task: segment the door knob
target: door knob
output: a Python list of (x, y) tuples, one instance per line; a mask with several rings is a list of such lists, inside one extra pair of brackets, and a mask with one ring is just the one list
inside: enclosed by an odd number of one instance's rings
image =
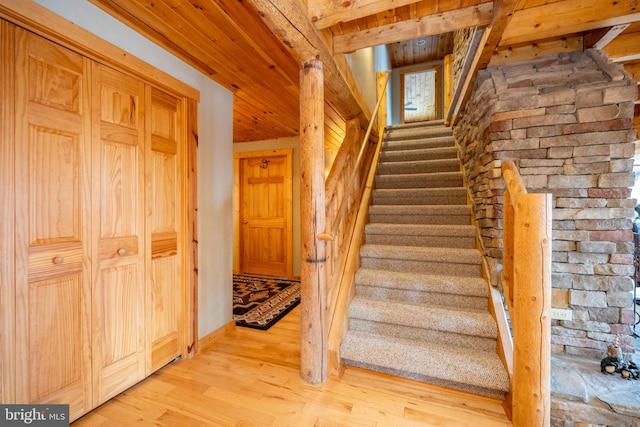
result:
[(117, 252), (119, 254), (117, 255), (124, 256), (126, 253), (126, 249), (124, 248), (119, 248)]
[(245, 220), (244, 219), (243, 224), (248, 224), (248, 222), (249, 221)]

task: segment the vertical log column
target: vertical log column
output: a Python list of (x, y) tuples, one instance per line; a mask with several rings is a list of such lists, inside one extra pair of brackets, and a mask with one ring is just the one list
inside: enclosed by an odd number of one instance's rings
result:
[(312, 384), (323, 383), (327, 378), (327, 329), (325, 316), (327, 296), (325, 274), (325, 243), (316, 237), (325, 230), (324, 136), (324, 87), (322, 61), (315, 59), (302, 64), (300, 79), (300, 135), (301, 157), (301, 194), (300, 209), (302, 252), (301, 285), (301, 375), (304, 380)]
[(387, 124), (387, 99), (386, 86), (388, 82), (387, 71), (377, 72), (377, 96), (379, 99), (382, 95), (382, 99), (379, 102), (378, 112), (377, 119), (378, 129), (378, 133), (379, 141), (382, 141), (385, 128)]
[(513, 426), (533, 426), (548, 427), (550, 423), (550, 372), (551, 356), (550, 347), (551, 325), (550, 317), (551, 297), (551, 194), (523, 194), (514, 199), (516, 214), (514, 220), (513, 258), (515, 263), (513, 271), (513, 302), (512, 323), (514, 335), (514, 375), (512, 395), (513, 399)]

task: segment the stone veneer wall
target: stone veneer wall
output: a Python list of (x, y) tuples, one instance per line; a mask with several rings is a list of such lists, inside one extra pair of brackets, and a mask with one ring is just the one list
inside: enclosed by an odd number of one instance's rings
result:
[[(553, 228), (552, 307), (571, 309), (573, 321), (552, 320), (552, 352), (602, 358), (615, 334), (622, 334), (623, 351), (633, 352), (632, 327), (634, 323), (633, 295), (634, 281), (632, 220), (636, 200), (629, 199), (634, 182), (633, 165), (635, 133), (632, 126), (635, 100), (638, 94), (638, 87), (621, 66), (609, 63), (599, 50), (588, 50), (488, 68), (479, 73), (473, 93), (454, 129), (469, 188), (472, 194), (476, 219), (482, 239), (483, 251), (491, 268), (502, 262), (503, 201), (504, 186), (500, 168), (503, 160), (514, 159), (529, 192), (552, 192), (553, 208)], [(496, 284), (498, 273), (491, 280)]]

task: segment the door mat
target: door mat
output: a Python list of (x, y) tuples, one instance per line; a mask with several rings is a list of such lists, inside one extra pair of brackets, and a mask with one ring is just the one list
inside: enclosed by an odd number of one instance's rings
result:
[(290, 280), (279, 277), (255, 275), (237, 275), (233, 274), (233, 317), (238, 326), (267, 330), (272, 326), (292, 309), (300, 303), (300, 280)]

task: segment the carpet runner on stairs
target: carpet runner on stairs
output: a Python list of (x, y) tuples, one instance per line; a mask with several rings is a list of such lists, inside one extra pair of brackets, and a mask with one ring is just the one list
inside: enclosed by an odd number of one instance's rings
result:
[(361, 266), (356, 275), (356, 293), (349, 307), (349, 329), (341, 346), (341, 356), (347, 364), (502, 399), (509, 388), (508, 375), (496, 352), (497, 326), (488, 309), (488, 286), (481, 274), (481, 255), (475, 246), (475, 229), (471, 224), (471, 213), (451, 130), (438, 121), (413, 125), (402, 125), (389, 128), (386, 133), (378, 165), (369, 222), (365, 228), (365, 243), (361, 249)]

